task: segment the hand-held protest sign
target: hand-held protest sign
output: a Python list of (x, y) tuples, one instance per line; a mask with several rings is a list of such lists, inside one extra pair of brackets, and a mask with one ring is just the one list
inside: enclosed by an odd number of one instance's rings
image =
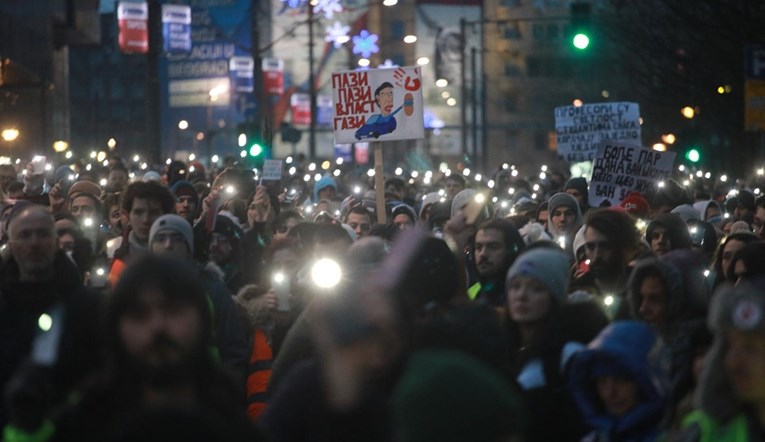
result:
[(606, 200), (612, 205), (619, 205), (624, 197), (631, 191), (638, 191), (645, 195), (651, 192), (663, 181), (669, 178), (671, 174), (676, 152), (660, 152), (648, 148), (604, 140), (600, 144), (593, 164), (593, 168), (589, 191), (589, 202), (592, 207), (600, 207)]
[(333, 102), (333, 126), (336, 144), (351, 143), (362, 141), (372, 141), (374, 149), (378, 223), (386, 223), (385, 216), (382, 141), (392, 141), (424, 138), (424, 128), (421, 67), (399, 67), (390, 69), (336, 72), (332, 74)]
[(387, 141), (424, 138), (423, 107), (421, 72), (420, 67), (400, 67), (400, 68), (359, 71), (350, 71), (336, 72), (332, 74), (333, 99), (333, 125), (336, 144), (349, 143), (366, 140), (373, 141)]
[(603, 140), (621, 141), (636, 145), (641, 145), (640, 116), (638, 103), (624, 102), (600, 103), (585, 104), (578, 106), (564, 106), (555, 108), (555, 122), (558, 154), (561, 159), (570, 163), (574, 162), (591, 161), (597, 152), (599, 143)]

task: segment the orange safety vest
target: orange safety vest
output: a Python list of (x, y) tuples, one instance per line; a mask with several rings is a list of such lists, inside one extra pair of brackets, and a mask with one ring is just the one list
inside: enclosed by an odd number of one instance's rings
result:
[(114, 288), (116, 285), (122, 273), (128, 265), (121, 259), (117, 258), (113, 262), (108, 276), (108, 280), (110, 284), (110, 287)]
[(264, 331), (260, 329), (256, 329), (254, 335), (252, 348), (248, 367), (247, 386), (247, 414), (253, 421), (257, 421), (261, 417), (265, 410), (266, 406), (266, 399), (273, 359), (273, 354)]

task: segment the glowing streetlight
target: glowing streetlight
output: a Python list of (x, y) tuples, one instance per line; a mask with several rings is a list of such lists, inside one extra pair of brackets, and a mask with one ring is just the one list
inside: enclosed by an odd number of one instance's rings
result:
[(3, 129), (0, 135), (4, 141), (11, 142), (16, 140), (20, 134), (19, 130), (14, 128), (9, 128), (11, 129)]
[(180, 120), (178, 124), (178, 128), (181, 130), (184, 130), (188, 128), (189, 126), (189, 124), (187, 120)]
[(688, 119), (691, 119), (695, 117), (696, 113), (695, 109), (689, 106), (688, 106), (681, 108), (681, 112), (682, 116)]
[(115, 148), (117, 143), (115, 139), (114, 138), (110, 138), (107, 142), (107, 147), (108, 145), (109, 149), (113, 149)]

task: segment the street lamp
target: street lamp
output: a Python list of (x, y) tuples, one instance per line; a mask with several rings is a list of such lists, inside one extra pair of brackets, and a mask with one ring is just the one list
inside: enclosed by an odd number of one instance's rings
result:
[(694, 108), (689, 106), (686, 106), (681, 109), (681, 113), (685, 118), (689, 119), (693, 119), (696, 113), (695, 109)]
[(8, 142), (12, 142), (16, 140), (20, 134), (19, 130), (14, 128), (10, 128), (8, 129), (4, 129), (0, 134), (3, 140)]

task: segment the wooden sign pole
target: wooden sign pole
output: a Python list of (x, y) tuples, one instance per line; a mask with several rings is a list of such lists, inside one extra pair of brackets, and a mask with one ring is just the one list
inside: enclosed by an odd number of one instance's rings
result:
[(377, 212), (377, 222), (380, 224), (387, 224), (387, 219), (385, 205), (384, 173), (383, 153), (382, 148), (382, 142), (377, 141), (373, 142), (372, 141), (374, 152), (375, 189)]

